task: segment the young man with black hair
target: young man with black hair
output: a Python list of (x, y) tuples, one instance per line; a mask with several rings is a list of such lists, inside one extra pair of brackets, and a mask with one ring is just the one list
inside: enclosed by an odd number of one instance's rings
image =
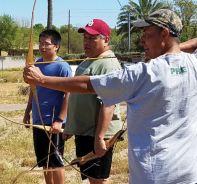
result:
[[(53, 118), (54, 120), (53, 124), (51, 128), (52, 137), (52, 141), (63, 155), (64, 147), (64, 141), (61, 133), (59, 134), (60, 131), (66, 121), (67, 110), (67, 106), (69, 94), (64, 92), (60, 91), (53, 90), (39, 86), (37, 86), (37, 90), (40, 109), (43, 121), (45, 125), (51, 126)], [(42, 57), (36, 62), (53, 61), (59, 61), (64, 60), (56, 55), (60, 47), (61, 43), (61, 36), (57, 31), (53, 30), (47, 30), (42, 32), (39, 36), (39, 52)], [(35, 152), (37, 159), (38, 166), (43, 168), (45, 170), (47, 166), (47, 160), (49, 144), (49, 140), (47, 136), (44, 131), (39, 129), (33, 128), (33, 135)], [(51, 76), (62, 77), (71, 77), (72, 75), (71, 69), (67, 62), (61, 62), (57, 63), (41, 64), (34, 65), (39, 67), (41, 71), (47, 75)], [(32, 92), (30, 92), (29, 99), (25, 113), (23, 121), (26, 125), (30, 123), (30, 113), (32, 109), (33, 124), (42, 125), (38, 112), (38, 109)], [(52, 171), (44, 172), (46, 184), (64, 184), (65, 176), (64, 168), (56, 171)], [(55, 150), (52, 145), (50, 151), (51, 154), (49, 158), (49, 168), (63, 167), (64, 163), (62, 158)], [(53, 113), (53, 108), (55, 110)]]

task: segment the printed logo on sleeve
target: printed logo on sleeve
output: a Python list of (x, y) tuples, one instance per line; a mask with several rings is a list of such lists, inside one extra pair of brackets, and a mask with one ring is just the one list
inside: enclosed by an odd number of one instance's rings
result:
[(182, 67), (178, 68), (171, 68), (171, 74), (174, 75), (181, 75), (187, 73), (186, 68), (187, 67)]

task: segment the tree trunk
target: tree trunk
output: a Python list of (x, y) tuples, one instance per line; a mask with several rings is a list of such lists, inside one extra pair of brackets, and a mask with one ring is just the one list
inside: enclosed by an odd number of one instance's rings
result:
[(48, 0), (48, 16), (47, 25), (47, 29), (52, 29), (52, 0)]

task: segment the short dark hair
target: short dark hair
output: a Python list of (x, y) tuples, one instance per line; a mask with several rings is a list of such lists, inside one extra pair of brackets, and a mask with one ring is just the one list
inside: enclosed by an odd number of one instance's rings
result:
[(57, 51), (57, 53), (59, 49), (61, 44), (61, 36), (57, 31), (52, 29), (47, 29), (49, 30), (46, 30), (41, 33), (40, 32), (39, 39), (40, 42), (40, 39), (43, 35), (44, 37), (48, 37), (52, 40), (50, 41), (55, 45), (57, 45), (58, 43), (59, 47)]

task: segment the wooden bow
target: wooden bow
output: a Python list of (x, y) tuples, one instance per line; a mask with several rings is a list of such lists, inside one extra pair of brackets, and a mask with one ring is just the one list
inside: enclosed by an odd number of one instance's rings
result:
[[(38, 110), (38, 111), (42, 125), (44, 128), (44, 130), (48, 138), (52, 145), (55, 149), (62, 157), (65, 161), (69, 164), (68, 160), (65, 158), (63, 156), (59, 151), (55, 145), (54, 145), (53, 141), (51, 141), (48, 133), (47, 132), (46, 128), (44, 124), (40, 110), (38, 98), (37, 92), (36, 85), (35, 85), (30, 82), (29, 83), (30, 87), (36, 101), (37, 106)], [(33, 26), (34, 12), (36, 1), (36, 0), (34, 2), (32, 14), (31, 25), (31, 30), (30, 41), (29, 50), (27, 56), (26, 62), (26, 66), (29, 66), (29, 63), (34, 63), (33, 50)], [(73, 168), (78, 171), (74, 166)]]
[[(36, 85), (35, 85), (30, 82), (29, 83), (30, 87), (35, 99), (37, 105), (38, 111), (43, 128), (48, 138), (52, 145), (55, 149), (62, 157), (68, 164), (66, 167), (70, 166), (85, 176), (93, 179), (97, 179), (86, 175), (69, 163), (69, 161), (64, 157), (63, 156), (59, 151), (53, 142), (54, 141), (51, 141), (48, 133), (47, 132), (46, 127), (43, 122), (42, 116), (40, 110), (38, 98), (37, 92)], [(34, 12), (36, 1), (36, 0), (34, 2), (32, 14), (31, 25), (31, 29), (30, 42), (29, 49), (26, 60), (26, 66), (28, 66), (31, 64), (29, 63), (34, 64), (33, 49), (33, 26)], [(26, 171), (20, 174), (14, 179), (13, 183), (15, 183), (18, 179), (21, 176), (27, 172), (29, 171)], [(62, 169), (65, 167), (60, 167), (62, 168), (57, 168), (56, 170)], [(41, 172), (45, 172), (50, 170), (44, 170)], [(53, 171), (53, 168), (52, 170), (49, 171)]]
[[(49, 146), (48, 153), (47, 164), (47, 168), (45, 169), (48, 169), (49, 160), (50, 154), (51, 142), (52, 142), (51, 138), (52, 140), (52, 133), (50, 133), (50, 137)], [(54, 105), (53, 110), (52, 121), (51, 126), (53, 126), (54, 116), (55, 111), (55, 107)], [(46, 174), (47, 176), (47, 171)]]
[[(44, 127), (41, 125), (37, 125), (29, 124), (19, 123), (7, 118), (4, 116), (0, 114), (0, 118), (1, 117), (15, 124), (24, 126), (29, 127), (34, 127), (39, 129), (44, 130)], [(45, 128), (47, 132), (50, 131), (51, 127), (52, 126), (45, 126)], [(60, 133), (63, 133), (64, 129), (62, 129), (61, 128)]]
[[(105, 140), (105, 142), (107, 150), (113, 146), (115, 144), (120, 141), (124, 140), (124, 136), (126, 132), (127, 129), (123, 130), (119, 130), (111, 139), (107, 140)], [(97, 158), (99, 158), (95, 153), (93, 150), (92, 152), (91, 152), (86, 155), (82, 157), (79, 157), (71, 161), (71, 165), (76, 165), (74, 164), (81, 165), (82, 165), (91, 160), (93, 160)]]
[[(17, 181), (19, 177), (23, 176), (25, 174), (32, 172), (42, 172), (51, 171), (55, 171), (69, 167), (77, 164), (78, 165), (82, 165), (91, 160), (93, 160), (97, 158), (98, 158), (95, 154), (93, 150), (92, 152), (91, 152), (86, 155), (82, 157), (79, 157), (73, 160), (66, 166), (58, 168), (53, 169), (41, 170), (33, 170), (25, 171), (21, 173), (14, 179), (13, 184)], [(121, 130), (116, 133), (111, 139), (105, 141), (106, 147), (108, 149), (118, 142), (124, 140), (124, 136), (127, 130), (126, 128), (125, 130)], [(79, 172), (87, 177), (92, 178), (88, 176), (79, 171)]]

